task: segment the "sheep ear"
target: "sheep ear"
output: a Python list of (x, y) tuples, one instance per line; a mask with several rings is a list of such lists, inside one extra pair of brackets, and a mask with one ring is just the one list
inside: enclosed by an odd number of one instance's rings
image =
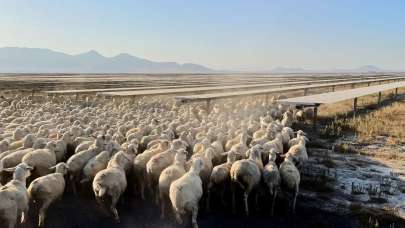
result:
[(5, 168), (0, 171), (10, 172), (14, 172), (16, 168), (17, 167), (14, 167), (10, 168)]
[(308, 142), (311, 140), (305, 136), (304, 135), (304, 140)]
[(50, 171), (54, 171), (56, 168), (56, 166), (53, 166), (49, 168)]

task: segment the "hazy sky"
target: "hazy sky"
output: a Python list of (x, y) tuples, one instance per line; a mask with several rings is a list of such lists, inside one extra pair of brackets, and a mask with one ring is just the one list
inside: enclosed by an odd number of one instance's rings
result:
[(273, 0), (152, 0), (138, 1), (104, 0), (0, 0), (0, 46), (39, 47), (75, 54), (94, 49), (107, 56), (112, 56), (123, 52), (152, 60), (186, 62), (193, 62), (219, 69), (247, 69), (262, 70), (280, 66), (320, 69), (349, 68), (370, 64), (386, 69), (405, 69), (405, 1), (361, 0), (311, 1), (299, 0), (295, 1)]

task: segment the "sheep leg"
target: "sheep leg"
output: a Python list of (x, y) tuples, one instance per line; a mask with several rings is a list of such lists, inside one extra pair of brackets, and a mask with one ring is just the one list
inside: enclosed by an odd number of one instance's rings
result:
[(260, 209), (259, 200), (259, 196), (261, 195), (258, 195), (262, 193), (260, 192), (256, 192), (255, 195), (255, 204), (256, 210), (259, 210)]
[(297, 185), (296, 190), (294, 193), (292, 207), (292, 213), (295, 214), (295, 210), (296, 200), (298, 193), (298, 187)]
[(211, 192), (212, 184), (211, 182), (208, 186), (207, 195), (206, 204), (206, 208), (207, 212), (210, 212), (210, 206)]
[(50, 202), (46, 202), (40, 207), (39, 212), (39, 221), (38, 225), (39, 227), (43, 227), (44, 225), (47, 210), (50, 205), (51, 202), (49, 201)]
[(28, 213), (29, 207), (27, 207), (22, 211), (21, 216), (22, 214), (21, 219), (21, 223), (23, 224), (27, 222), (28, 220)]
[(159, 190), (160, 189), (156, 188), (155, 193), (155, 204), (158, 205), (159, 205)]
[(197, 220), (198, 210), (198, 206), (194, 206), (196, 207), (193, 207), (192, 214), (192, 222), (193, 228), (198, 228)]
[(160, 196), (160, 200), (161, 206), (160, 204), (161, 210), (161, 216), (160, 214), (161, 219), (164, 219), (165, 217), (165, 198), (164, 200), (163, 195), (159, 194)]
[(227, 206), (227, 204), (225, 200), (225, 184), (224, 184), (221, 189), (221, 202), (223, 206)]
[(235, 215), (236, 211), (236, 202), (235, 187), (235, 183), (231, 183), (232, 199), (232, 211)]
[(277, 196), (277, 190), (274, 190), (273, 193), (272, 205), (271, 210), (271, 216), (273, 216), (274, 212), (275, 201)]
[(75, 179), (73, 175), (70, 177), (70, 181), (72, 189), (74, 195), (77, 195), (77, 191), (75, 181)]
[(114, 219), (117, 222), (115, 223), (120, 223), (120, 220), (117, 209), (116, 210), (116, 205), (118, 201), (119, 197), (120, 196), (113, 196), (111, 200), (111, 203), (110, 210), (113, 215)]
[(7, 221), (6, 222), (6, 227), (9, 228), (14, 228), (15, 226), (15, 221), (14, 223), (12, 219)]
[(144, 200), (145, 200), (144, 189), (145, 189), (145, 185), (144, 181), (140, 181), (140, 189), (141, 199)]
[(182, 224), (183, 222), (183, 221), (179, 212), (175, 211), (175, 214), (176, 220), (178, 224)]
[(248, 216), (249, 214), (248, 199), (248, 195), (250, 195), (246, 192), (244, 192), (244, 197), (243, 195), (244, 201), (245, 211), (245, 215)]

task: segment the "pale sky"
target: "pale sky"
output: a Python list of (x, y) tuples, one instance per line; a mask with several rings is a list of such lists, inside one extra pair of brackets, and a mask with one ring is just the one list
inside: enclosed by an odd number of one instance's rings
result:
[(8, 46), (46, 48), (71, 54), (76, 54), (92, 50), (96, 50), (106, 56), (112, 56), (122, 53), (128, 53), (139, 57), (157, 61), (193, 62), (217, 69), (242, 70), (267, 70), (279, 66), (312, 69), (342, 69), (355, 68), (364, 65), (374, 65), (384, 69), (405, 70), (405, 1), (359, 0), (308, 0), (286, 1), (278, 0), (146, 0), (142, 1), (104, 0), (0, 0), (0, 47)]

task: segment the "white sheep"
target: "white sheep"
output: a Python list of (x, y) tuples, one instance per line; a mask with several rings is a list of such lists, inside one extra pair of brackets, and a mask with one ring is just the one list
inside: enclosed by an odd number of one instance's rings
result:
[(293, 196), (292, 208), (292, 212), (295, 213), (295, 209), (296, 199), (299, 192), (300, 176), (300, 174), (298, 170), (294, 164), (291, 157), (286, 157), (284, 161), (281, 164), (279, 170), (283, 190), (287, 192), (292, 192)]
[(155, 155), (167, 150), (170, 144), (170, 142), (166, 140), (164, 140), (155, 146), (151, 148), (136, 156), (134, 160), (133, 167), (133, 171), (135, 182), (139, 185), (139, 189), (141, 196), (142, 199), (145, 199), (144, 193), (145, 185), (149, 185), (148, 180), (146, 173), (146, 165), (150, 158), (154, 156)]
[(178, 149), (186, 149), (186, 145), (180, 140), (174, 140), (171, 145), (171, 147), (167, 150), (161, 153), (155, 155), (151, 157), (151, 159), (147, 162), (146, 166), (146, 170), (148, 178), (149, 186), (151, 190), (155, 190), (155, 198), (157, 203), (159, 198), (158, 195), (158, 183), (160, 175), (163, 170), (164, 169), (173, 163), (174, 157)]
[(121, 195), (123, 194), (127, 187), (127, 180), (126, 175), (128, 175), (134, 158), (137, 152), (138, 145), (131, 144), (127, 152), (121, 151), (115, 154), (108, 163), (107, 168), (98, 172), (94, 178), (92, 186), (97, 201), (100, 205), (104, 205), (107, 209), (108, 208), (114, 217), (114, 220), (118, 223), (120, 223), (120, 220), (116, 205)]
[(94, 141), (84, 141), (80, 143), (75, 149), (75, 153), (79, 153), (79, 152), (87, 150), (94, 144)]
[(0, 153), (2, 153), (8, 150), (9, 148), (9, 144), (8, 140), (4, 140), (0, 141)]
[(33, 168), (24, 163), (20, 163), (20, 164), (13, 168), (4, 169), (1, 171), (14, 172), (13, 179), (4, 186), (0, 187), (0, 218), (3, 222), (4, 227), (9, 228), (15, 227), (18, 222), (25, 223), (28, 217), (29, 201), (28, 195), (26, 187), (26, 179), (30, 176), (30, 172)]
[(264, 167), (262, 175), (263, 179), (263, 181), (267, 187), (269, 191), (270, 195), (274, 196), (273, 197), (271, 209), (271, 215), (275, 214), (274, 213), (274, 207), (277, 194), (280, 190), (280, 186), (281, 182), (280, 174), (277, 166), (275, 162), (277, 155), (277, 154), (276, 150), (272, 148), (270, 151), (267, 165)]
[(237, 161), (233, 164), (231, 168), (230, 173), (232, 183), (231, 185), (233, 198), (232, 196), (233, 209), (234, 213), (236, 211), (235, 206), (235, 184), (240, 186), (244, 192), (244, 198), (245, 214), (249, 216), (248, 197), (252, 190), (256, 189), (260, 185), (261, 175), (263, 168), (262, 160), (261, 158), (261, 154), (265, 149), (260, 145), (254, 145), (250, 150), (250, 155), (248, 159), (244, 159)]
[(47, 144), (45, 149), (38, 149), (30, 152), (25, 155), (24, 156), (21, 161), (34, 168), (33, 173), (32, 171), (32, 176), (36, 178), (37, 177), (43, 176), (49, 174), (50, 172), (49, 168), (56, 165), (56, 158), (54, 150), (55, 150), (56, 144), (53, 140)]
[[(32, 148), (28, 148), (28, 149), (19, 150), (15, 151), (10, 151), (10, 153), (6, 152), (5, 152), (0, 155), (7, 155), (0, 159), (0, 170), (2, 169), (14, 167), (21, 163), (22, 158), (27, 154), (33, 150)], [(1, 172), (1, 181), (4, 185), (10, 178), (10, 176), (6, 174), (8, 173)]]
[(66, 159), (66, 158), (71, 155), (68, 152), (68, 148), (73, 146), (73, 134), (69, 132), (65, 132), (62, 136), (61, 138), (56, 141), (55, 154), (57, 162), (60, 162)]
[(210, 210), (210, 204), (211, 194), (213, 187), (218, 186), (221, 190), (221, 201), (224, 206), (225, 204), (224, 197), (225, 189), (226, 185), (230, 183), (230, 170), (232, 166), (233, 163), (237, 160), (237, 156), (235, 152), (231, 150), (231, 151), (227, 153), (227, 162), (216, 166), (213, 169), (211, 173), (210, 180), (207, 191), (207, 210)]
[(67, 174), (69, 166), (62, 162), (50, 168), (50, 170), (55, 170), (55, 172), (38, 178), (31, 182), (28, 188), (28, 194), (31, 202), (39, 205), (39, 219), (38, 226), (43, 227), (45, 221), (47, 210), (52, 203), (61, 198), (64, 192), (65, 188), (65, 180), (63, 176)]
[(288, 152), (284, 155), (286, 157), (284, 158), (291, 157), (291, 161), (293, 161), (296, 166), (300, 169), (308, 159), (308, 156), (306, 148), (306, 142), (307, 138), (304, 136), (302, 137), (300, 137), (299, 140), (298, 144), (295, 145), (289, 148)]
[(161, 174), (159, 178), (159, 195), (161, 210), (161, 218), (165, 218), (165, 213), (166, 201), (169, 200), (169, 191), (171, 183), (179, 178), (185, 174), (185, 165), (187, 154), (186, 150), (181, 149), (179, 150), (178, 150), (175, 156), (173, 164), (164, 169)]
[(69, 178), (71, 182), (73, 190), (73, 191), (76, 195), (76, 185), (75, 181), (80, 175), (82, 170), (89, 160), (104, 150), (105, 144), (105, 137), (104, 135), (102, 136), (98, 136), (95, 141), (94, 145), (95, 146), (87, 150), (83, 151), (82, 151), (71, 156), (66, 162), (69, 168)]
[(298, 144), (301, 138), (304, 138), (307, 142), (308, 140), (307, 136), (306, 138), (306, 133), (304, 131), (300, 130), (299, 130), (295, 133), (298, 135), (294, 138), (290, 139), (289, 143), (287, 144), (289, 144), (289, 148), (291, 148), (293, 146)]
[(179, 224), (183, 223), (181, 216), (187, 213), (187, 212), (191, 212), (192, 218), (192, 224), (194, 228), (198, 228), (197, 219), (199, 206), (199, 202), (202, 196), (203, 192), (202, 186), (202, 182), (199, 174), (203, 168), (204, 164), (201, 158), (197, 158), (193, 160), (193, 163), (189, 171), (180, 178), (174, 181), (170, 186), (169, 194), (170, 200), (175, 211), (176, 219)]
[(83, 169), (83, 174), (84, 178), (79, 182), (84, 183), (92, 181), (97, 173), (107, 167), (107, 164), (110, 158), (110, 154), (112, 154), (108, 151), (103, 151), (97, 155), (89, 160), (86, 164)]

